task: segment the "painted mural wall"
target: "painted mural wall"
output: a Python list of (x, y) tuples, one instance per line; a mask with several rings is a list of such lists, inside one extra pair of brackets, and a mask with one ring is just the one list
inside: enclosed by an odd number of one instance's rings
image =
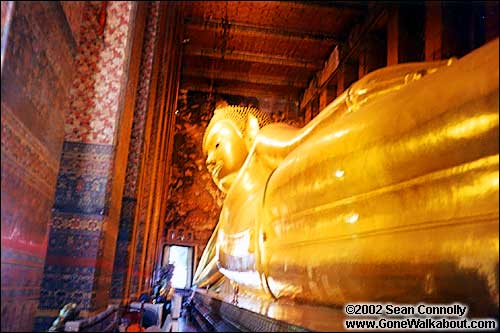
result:
[(198, 258), (200, 257), (217, 223), (225, 195), (217, 188), (206, 168), (205, 161), (202, 151), (202, 144), (203, 134), (217, 104), (223, 102), (233, 105), (254, 106), (269, 114), (273, 122), (284, 122), (297, 127), (303, 126), (304, 119), (298, 116), (297, 102), (268, 98), (249, 97), (219, 94), (212, 94), (184, 90), (180, 90), (176, 119), (173, 155), (173, 164), (171, 178), (164, 235), (170, 230), (185, 234), (192, 233), (194, 242), (198, 248)]
[(32, 331), (33, 319), (39, 304), (40, 290), (48, 241), (48, 234), (64, 135), (64, 115), (69, 106), (69, 90), (72, 81), (77, 45), (62, 8), (58, 2), (2, 2), (2, 51), (1, 102), (1, 240), (1, 331)]
[[(109, 216), (120, 215), (112, 211), (111, 195), (114, 182), (113, 168), (116, 158), (117, 140), (126, 83), (136, 5), (129, 1), (113, 1), (105, 2), (85, 2), (79, 29), (79, 41), (75, 65), (76, 73), (71, 83), (69, 107), (64, 118), (64, 141), (58, 173), (46, 259), (40, 293), (40, 302), (34, 330), (46, 330), (64, 305), (70, 302), (77, 302), (82, 316), (90, 315), (105, 308), (108, 303), (118, 224)], [(105, 21), (100, 20), (105, 9)]]

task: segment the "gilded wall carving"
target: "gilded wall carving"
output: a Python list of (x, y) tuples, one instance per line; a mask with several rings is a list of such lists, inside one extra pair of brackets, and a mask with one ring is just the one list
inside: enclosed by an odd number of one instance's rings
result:
[(201, 148), (203, 133), (213, 113), (214, 99), (203, 93), (193, 93), (182, 90), (179, 97), (175, 131), (173, 155), (173, 162), (171, 174), (170, 195), (167, 205), (166, 228), (184, 228), (195, 232), (195, 241), (201, 244), (205, 244), (217, 222), (223, 199), (223, 195), (214, 184), (206, 168)]
[[(216, 94), (212, 96), (206, 93), (194, 92), (180, 90), (176, 120), (172, 170), (169, 199), (167, 204), (166, 229), (176, 228), (194, 232), (194, 241), (201, 246), (200, 251), (204, 248), (218, 220), (224, 195), (216, 186), (206, 168), (205, 159), (202, 153), (202, 144), (203, 134), (208, 123), (212, 116), (216, 103), (224, 103), (239, 105), (259, 107), (264, 111), (268, 113), (273, 121), (280, 121), (299, 127), (303, 125), (304, 119), (297, 115), (296, 104), (292, 101), (286, 101), (249, 97)], [(201, 255), (201, 251), (197, 254)]]

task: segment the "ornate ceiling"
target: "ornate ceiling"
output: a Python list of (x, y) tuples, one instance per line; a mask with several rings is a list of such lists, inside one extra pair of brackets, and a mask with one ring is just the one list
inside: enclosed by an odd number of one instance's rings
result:
[(273, 96), (298, 98), (304, 91), (316, 72), (321, 69), (336, 45), (347, 41), (348, 34), (354, 25), (366, 16), (366, 3), (345, 1), (335, 2), (317, 2), (249, 1), (184, 1), (184, 53), (182, 61), (181, 89), (206, 91), (247, 96)]

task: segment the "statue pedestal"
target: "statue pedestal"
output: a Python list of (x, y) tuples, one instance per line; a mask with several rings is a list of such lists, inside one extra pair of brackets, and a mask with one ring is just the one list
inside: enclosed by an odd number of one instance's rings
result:
[(342, 308), (335, 308), (287, 303), (283, 301), (277, 301), (242, 295), (238, 295), (237, 304), (233, 304), (233, 295), (219, 294), (204, 290), (198, 290), (193, 300), (194, 304), (194, 316), (196, 321), (205, 320), (200, 326), (206, 325), (208, 330), (215, 329), (219, 331), (255, 331), (268, 332), (291, 331), (299, 332), (316, 331), (344, 331), (343, 322), (346, 317)]

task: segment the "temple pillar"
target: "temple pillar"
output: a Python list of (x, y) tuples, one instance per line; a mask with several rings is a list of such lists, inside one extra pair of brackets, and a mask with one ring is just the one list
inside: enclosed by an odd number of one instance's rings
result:
[(322, 91), (320, 95), (319, 103), (319, 107), (320, 111), (322, 110), (330, 103), (336, 98), (337, 89), (336, 82), (335, 83), (333, 79), (332, 82), (328, 83)]
[(305, 110), (305, 121), (306, 125), (310, 120), (311, 122), (312, 116), (312, 107), (310, 102), (306, 107)]
[(387, 31), (387, 65), (389, 66), (394, 65), (398, 63), (399, 37), (399, 20), (398, 11), (396, 7), (392, 7), (388, 12)]
[(159, 26), (158, 35), (164, 37), (159, 39), (154, 52), (153, 73), (148, 101), (144, 140), (142, 147), (141, 166), (139, 172), (136, 209), (134, 213), (134, 223), (128, 261), (128, 273), (126, 279), (124, 291), (124, 299), (135, 299), (143, 292), (149, 292), (152, 282), (153, 271), (159, 245), (159, 241), (163, 237), (162, 226), (165, 206), (161, 206), (168, 186), (169, 168), (172, 151), (173, 129), (175, 122), (175, 110), (180, 71), (181, 29), (181, 15), (179, 3), (165, 2), (159, 5)]
[(426, 5), (425, 28), (425, 60), (427, 61), (440, 60), (442, 56), (442, 52), (441, 48), (442, 44), (442, 15), (441, 2), (435, 1), (437, 2), (427, 2)]
[(499, 3), (496, 1), (485, 1), (484, 6), (485, 6), (484, 10), (485, 38), (485, 42), (488, 42), (498, 37), (499, 35)]
[(425, 61), (438, 60), (453, 57), (460, 57), (498, 36), (498, 2), (471, 3), (466, 6), (444, 2), (427, 2), (425, 10)]
[(351, 86), (352, 84), (358, 80), (358, 75), (359, 65), (357, 59), (352, 59), (351, 61), (347, 61), (344, 65), (343, 69), (344, 73), (344, 90), (345, 90)]
[(340, 69), (337, 75), (337, 96), (341, 95), (348, 87), (358, 79), (359, 66), (357, 61), (349, 61), (344, 63)]
[(424, 4), (416, 3), (412, 3), (404, 6), (399, 6), (398, 11), (398, 22), (399, 26), (398, 39), (398, 63), (402, 63), (424, 61), (425, 53), (425, 21), (421, 18), (425, 17), (425, 8)]
[(488, 29), (488, 35), (485, 31), (487, 27), (493, 27), (491, 21), (496, 20), (496, 36), (498, 36), (498, 8), (495, 14), (494, 6), (478, 2), (472, 2), (461, 6), (457, 3), (447, 2), (442, 2), (441, 8), (442, 14), (442, 58), (457, 57), (461, 57), (476, 48), (485, 43), (485, 37), (494, 38), (495, 33)]
[(360, 53), (358, 59), (358, 73), (353, 76), (356, 80), (361, 78), (365, 75), (375, 70), (386, 66), (387, 61), (388, 57), (387, 52), (388, 54), (386, 31), (384, 30), (377, 30), (368, 34), (365, 41), (361, 47)]
[(320, 108), (320, 97), (316, 97), (318, 98), (313, 99), (310, 104), (311, 104), (311, 117), (313, 118), (319, 113), (321, 109)]
[(321, 110), (327, 105), (329, 97), (329, 92), (327, 89), (323, 89), (320, 93), (319, 100), (319, 109)]
[(116, 244), (116, 251), (113, 269), (111, 292), (110, 298), (112, 303), (128, 302), (128, 296), (125, 292), (126, 286), (131, 274), (131, 268), (129, 262), (132, 248), (131, 244), (137, 207), (137, 201), (138, 189), (140, 185), (139, 176), (143, 154), (143, 146), (145, 138), (145, 132), (148, 107), (148, 102), (154, 75), (152, 71), (154, 54), (158, 39), (158, 24), (159, 2), (148, 2), (147, 9), (146, 27), (144, 34), (144, 41), (142, 51), (139, 76), (139, 82), (137, 88), (137, 95), (135, 106), (133, 124), (130, 140), (130, 144), (127, 164), (124, 191), (122, 201), (118, 236)]

